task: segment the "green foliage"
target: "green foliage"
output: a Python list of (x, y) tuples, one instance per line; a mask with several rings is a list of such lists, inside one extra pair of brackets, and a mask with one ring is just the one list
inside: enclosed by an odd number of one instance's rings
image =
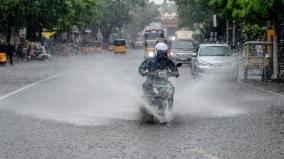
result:
[(115, 0), (117, 1), (111, 0), (98, 0), (99, 2), (96, 8), (98, 11), (100, 15), (97, 20), (97, 24), (100, 28), (102, 32), (104, 39), (105, 42), (107, 42), (110, 35), (114, 30), (119, 30), (123, 27), (125, 27), (130, 23), (132, 19), (131, 10), (132, 8), (141, 7), (145, 6), (147, 1), (143, 0)]
[(284, 1), (282, 0), (229, 0), (221, 2), (221, 0), (211, 0), (211, 6), (214, 8), (219, 8), (219, 11), (220, 15), (229, 19), (233, 19), (238, 21), (238, 22), (243, 24), (243, 32), (246, 38), (249, 39), (254, 39), (258, 38), (262, 35), (264, 34), (265, 26), (267, 26), (268, 22), (275, 23), (280, 20), (284, 18), (283, 7), (284, 9)]
[(43, 28), (50, 29), (56, 28), (60, 31), (70, 31), (73, 25), (77, 25), (79, 28), (83, 29), (90, 26), (100, 26), (103, 30), (106, 37), (107, 37), (113, 28), (125, 26), (130, 21), (130, 17), (129, 13), (130, 7), (138, 5), (145, 5), (146, 0), (0, 0), (0, 24), (1, 22), (0, 32), (4, 32), (7, 36), (8, 41), (13, 29), (16, 33), (20, 28), (27, 27), (27, 38), (32, 41), (40, 39)]
[(253, 24), (247, 25), (245, 24), (243, 27), (243, 31), (245, 39), (246, 40), (257, 40), (255, 39), (263, 40), (264, 37), (262, 36), (266, 33), (265, 32), (266, 27), (264, 27), (258, 24), (255, 24), (251, 25)]
[(267, 25), (267, 22), (276, 23), (281, 20), (284, 20), (284, 11), (283, 13), (284, 5), (284, 0), (189, 0), (191, 1), (183, 0), (176, 0), (178, 7), (178, 11), (180, 18), (180, 24), (183, 26), (190, 26), (194, 23), (198, 23), (202, 22), (206, 24), (212, 23), (208, 21), (208, 17), (210, 18), (213, 13), (217, 14), (222, 17), (229, 20), (235, 20), (239, 23), (243, 24), (244, 32), (248, 37), (255, 36), (259, 36), (258, 34), (262, 33), (262, 27)]
[(210, 0), (209, 5), (218, 13), (224, 17), (240, 21), (241, 22), (249, 23), (253, 24), (258, 23), (264, 23), (270, 20), (270, 21), (275, 17), (279, 18), (283, 18), (284, 14), (282, 10), (283, 10), (284, 6), (284, 0), (232, 0)]
[(207, 25), (211, 24), (213, 12), (208, 3), (208, 0), (189, 0), (191, 1), (185, 0), (176, 0), (176, 4), (178, 7), (179, 21), (180, 19), (179, 24), (181, 27), (185, 27), (190, 26), (191, 28), (194, 24), (195, 23), (202, 23), (206, 25)]
[(19, 17), (23, 14), (24, 10), (21, 8), (20, 1), (18, 0), (13, 0), (9, 1), (5, 0), (0, 0), (0, 25), (1, 23), (0, 31), (5, 33), (7, 36), (7, 40), (9, 40), (11, 35), (12, 27), (17, 28), (18, 28), (22, 27), (23, 23), (23, 21), (21, 18), (17, 18)]
[(154, 18), (159, 16), (159, 12), (157, 7), (152, 1), (151, 3), (147, 3), (143, 6), (136, 6), (131, 8), (130, 11), (131, 21), (128, 25), (127, 27), (129, 36), (130, 36), (130, 40), (133, 41), (137, 38), (138, 33), (143, 30), (143, 28), (149, 24), (154, 21)]
[(174, 13), (175, 12), (176, 14), (177, 10), (176, 5), (173, 3), (164, 3), (161, 5), (162, 11), (162, 12), (167, 13)]

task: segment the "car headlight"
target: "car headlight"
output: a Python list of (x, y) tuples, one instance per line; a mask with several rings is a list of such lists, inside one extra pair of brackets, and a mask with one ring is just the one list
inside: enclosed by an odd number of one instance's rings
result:
[(149, 51), (151, 52), (148, 52), (148, 56), (150, 57), (154, 57), (154, 55), (155, 55), (153, 51)]
[(207, 66), (211, 64), (205, 61), (202, 61), (202, 60), (197, 63), (201, 66)]

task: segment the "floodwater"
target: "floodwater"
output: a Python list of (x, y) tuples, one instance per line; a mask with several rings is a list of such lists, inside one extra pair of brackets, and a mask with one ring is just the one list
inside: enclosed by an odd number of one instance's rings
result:
[[(95, 125), (106, 124), (111, 120), (116, 120), (120, 119), (127, 120), (139, 120), (139, 108), (143, 102), (141, 98), (142, 92), (142, 84), (144, 80), (138, 73), (138, 67), (143, 59), (143, 52), (140, 50), (128, 52), (126, 55), (115, 55), (111, 53), (79, 59), (79, 63), (86, 64), (42, 82), (36, 84), (28, 88), (1, 100), (0, 108), (18, 113), (32, 115), (40, 118), (86, 125)], [(206, 79), (192, 80), (189, 67), (185, 66), (180, 68), (180, 78), (176, 79), (171, 79), (176, 87), (174, 109), (175, 107), (174, 116), (187, 116), (214, 117), (231, 116), (248, 112), (245, 108), (245, 104), (239, 101), (245, 97), (253, 95), (262, 99), (261, 95), (257, 95), (253, 92), (247, 92), (243, 90), (236, 84), (215, 80)]]

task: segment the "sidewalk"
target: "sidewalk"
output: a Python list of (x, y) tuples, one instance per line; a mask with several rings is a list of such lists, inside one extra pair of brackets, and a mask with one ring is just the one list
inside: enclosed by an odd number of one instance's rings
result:
[(284, 83), (282, 82), (283, 83), (277, 82), (264, 82), (257, 80), (249, 80), (245, 81), (241, 80), (240, 83), (245, 85), (249, 85), (262, 90), (264, 91), (268, 91), (283, 95), (284, 97)]

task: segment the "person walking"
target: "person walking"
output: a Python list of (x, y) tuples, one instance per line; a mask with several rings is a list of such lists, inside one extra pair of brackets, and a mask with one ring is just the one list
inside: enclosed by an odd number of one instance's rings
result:
[(11, 67), (13, 64), (13, 58), (15, 50), (15, 49), (14, 45), (13, 45), (9, 43), (8, 42), (6, 49), (7, 47), (7, 55), (9, 59)]
[(25, 44), (21, 43), (20, 43), (17, 48), (16, 50), (17, 60), (19, 61), (23, 61), (24, 60), (24, 56), (23, 52), (24, 46), (23, 45)]

